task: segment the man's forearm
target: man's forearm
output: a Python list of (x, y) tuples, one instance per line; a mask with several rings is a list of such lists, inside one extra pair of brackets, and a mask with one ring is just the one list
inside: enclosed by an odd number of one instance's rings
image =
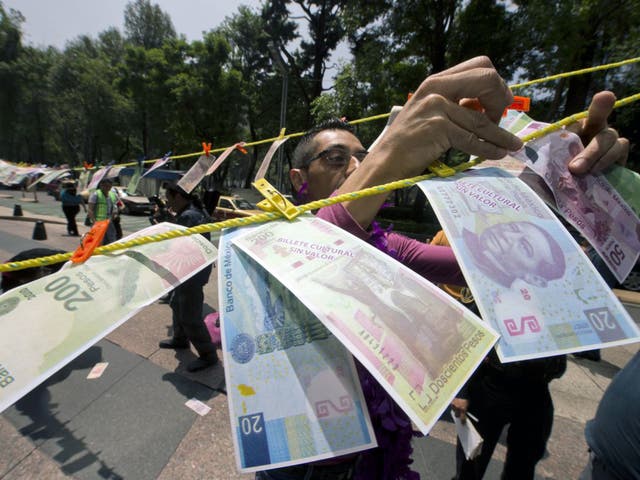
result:
[[(497, 123), (504, 109), (514, 98), (487, 57), (477, 57), (447, 70), (427, 78), (403, 108), (359, 168), (349, 176), (338, 190), (338, 194), (346, 193), (421, 174), (428, 166), (450, 148), (456, 148), (467, 153), (491, 159), (502, 158), (507, 152), (520, 149), (523, 143), (515, 136), (499, 127)], [(385, 194), (346, 202), (348, 212), (366, 229), (386, 198)], [(483, 112), (468, 109), (459, 104), (461, 99), (476, 99), (483, 106)]]

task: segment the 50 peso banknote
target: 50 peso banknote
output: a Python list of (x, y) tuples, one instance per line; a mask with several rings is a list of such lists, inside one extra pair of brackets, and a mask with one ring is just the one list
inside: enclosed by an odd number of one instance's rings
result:
[[(637, 191), (633, 188), (638, 186), (637, 174), (619, 166), (614, 166), (605, 172), (575, 176), (569, 172), (568, 163), (583, 150), (582, 142), (577, 135), (567, 130), (558, 130), (528, 142), (523, 149), (497, 162), (482, 162), (510, 170), (526, 183), (552, 208), (556, 211), (592, 245), (619, 282), (623, 282), (633, 268), (640, 255), (640, 220), (637, 209)], [(549, 125), (535, 121), (523, 113), (516, 114), (510, 113), (500, 124), (521, 138)], [(511, 169), (513, 162), (519, 162), (523, 171), (516, 173)]]

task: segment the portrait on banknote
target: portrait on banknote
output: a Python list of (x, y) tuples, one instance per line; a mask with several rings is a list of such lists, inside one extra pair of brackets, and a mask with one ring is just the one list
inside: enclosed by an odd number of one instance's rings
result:
[(533, 223), (526, 221), (509, 221), (511, 222), (496, 223), (485, 228), (479, 233), (475, 233), (463, 228), (462, 233), (462, 238), (471, 255), (475, 265), (485, 273), (492, 280), (506, 287), (510, 287), (516, 279), (520, 279), (529, 284), (545, 288), (551, 280), (562, 278), (565, 272), (565, 260), (562, 249), (556, 240), (547, 232)]

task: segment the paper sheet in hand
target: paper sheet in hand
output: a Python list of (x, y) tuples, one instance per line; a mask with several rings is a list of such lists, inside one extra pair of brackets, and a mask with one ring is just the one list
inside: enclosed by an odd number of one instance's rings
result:
[[(9, 291), (0, 296), (0, 329), (3, 333), (0, 337), (0, 412), (140, 310), (214, 261), (217, 253), (216, 248), (200, 234), (161, 242), (151, 243), (122, 250), (106, 255), (93, 256), (87, 262), (65, 268), (55, 273)], [(151, 235), (185, 227), (164, 223), (140, 231), (135, 235)]]
[(562, 225), (536, 194), (519, 180), (502, 170), (488, 168), (469, 172), (463, 176), (431, 179), (418, 184), (427, 196), (456, 254), (483, 318), (502, 333), (497, 349), (502, 362), (543, 357), (639, 341), (638, 328), (580, 248)]
[(482, 438), (468, 417), (464, 424), (461, 421), (459, 417), (456, 417), (454, 411), (451, 409), (451, 415), (455, 425), (457, 435), (459, 439), (467, 460), (471, 460), (480, 454), (483, 442)]
[(620, 282), (626, 278), (640, 256), (640, 219), (601, 173), (585, 175), (580, 177), (572, 175), (568, 169), (568, 163), (576, 155), (583, 150), (580, 138), (571, 132), (563, 131), (556, 131), (528, 143), (525, 148), (513, 155), (522, 161), (544, 179), (553, 193), (558, 210), (566, 220), (570, 223), (588, 240)]
[[(640, 220), (638, 216), (636, 187), (638, 182), (630, 171), (618, 166), (608, 169), (606, 173), (589, 174), (578, 177), (571, 174), (568, 169), (568, 162), (583, 150), (581, 140), (577, 135), (566, 130), (560, 130), (530, 142), (520, 151), (499, 161), (497, 165), (510, 171), (514, 161), (520, 162), (523, 170), (515, 174), (535, 191), (547, 204), (561, 215), (589, 241), (619, 282), (626, 278), (640, 255)], [(502, 126), (521, 138), (548, 125), (534, 120), (522, 113), (509, 116), (501, 122)], [(488, 161), (480, 165), (496, 163)]]
[(240, 470), (250, 471), (290, 465), (328, 458), (375, 447), (376, 443), (352, 356), (310, 311), (290, 292), (246, 254), (233, 248), (230, 239), (248, 230), (225, 231), (220, 241), (219, 285), (222, 317), (221, 321), (228, 401), (236, 456)]
[(272, 222), (234, 240), (235, 244), (248, 253), (298, 297), (376, 378), (423, 433), (427, 433), (495, 342), (497, 335), (468, 310), (432, 284), (387, 255), (341, 229), (318, 218), (304, 217), (292, 222)]

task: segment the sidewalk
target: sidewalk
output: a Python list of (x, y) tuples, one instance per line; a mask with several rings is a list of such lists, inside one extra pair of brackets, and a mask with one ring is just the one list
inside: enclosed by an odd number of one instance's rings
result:
[(42, 221), (46, 223), (65, 225), (67, 224), (66, 220), (61, 218), (50, 215), (39, 214), (35, 214), (22, 208), (23, 216), (14, 216), (14, 209), (0, 205), (0, 219), (4, 220), (21, 221), (31, 222)]
[[(0, 416), (0, 479), (156, 479), (248, 479), (254, 476), (237, 474), (230, 429), (222, 364), (195, 374), (185, 372), (184, 365), (196, 356), (190, 351), (161, 350), (157, 346), (159, 340), (167, 337), (171, 323), (170, 306), (156, 303), (141, 311), (48, 380)], [(556, 408), (554, 428), (548, 447), (548, 455), (537, 467), (537, 479), (576, 479), (587, 459), (583, 430), (585, 422), (592, 417), (603, 392), (613, 376), (639, 348), (635, 344), (603, 350), (601, 363), (570, 357), (566, 376), (550, 384)], [(455, 433), (446, 413), (427, 438), (415, 439), (414, 468), (426, 479), (449, 479), (453, 476), (455, 459)], [(0, 231), (28, 239), (33, 226), (12, 218), (12, 209), (0, 206)], [(78, 240), (64, 236), (66, 222), (47, 224), (48, 241), (38, 245), (65, 249)], [(206, 314), (218, 307), (217, 273), (215, 268), (205, 289)], [(499, 444), (486, 478), (499, 478), (505, 449)], [(212, 408), (203, 418), (183, 405), (191, 398), (197, 398)], [(103, 376), (94, 381), (85, 378), (96, 362), (110, 362)], [(637, 295), (630, 295), (627, 299), (629, 312), (640, 323), (640, 302)], [(39, 215), (25, 213), (25, 217), (46, 220)], [(6, 255), (6, 245), (0, 244), (0, 252)]]

